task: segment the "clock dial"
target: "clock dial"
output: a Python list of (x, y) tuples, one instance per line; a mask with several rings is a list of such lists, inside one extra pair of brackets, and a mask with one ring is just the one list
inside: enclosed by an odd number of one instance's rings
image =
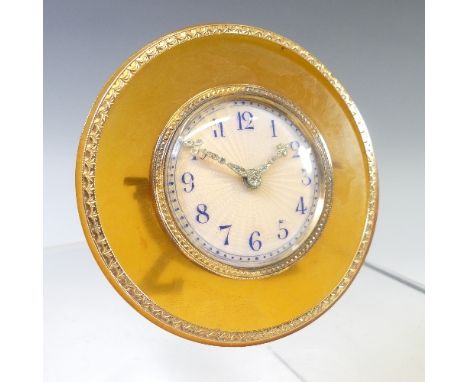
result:
[[(316, 159), (309, 143), (296, 125), (281, 111), (257, 101), (242, 99), (235, 99), (217, 103), (195, 113), (182, 131), (171, 151), (171, 157), (167, 171), (167, 188), (170, 207), (175, 218), (185, 235), (196, 248), (217, 260), (238, 267), (258, 267), (274, 262), (288, 254), (304, 241), (310, 231), (319, 196), (319, 178)], [(286, 155), (279, 158), (257, 177), (261, 179), (261, 184), (253, 187), (242, 171), (259, 168), (277, 153), (277, 145), (284, 145)], [(243, 169), (237, 172), (225, 164), (231, 163)], [(207, 157), (205, 150), (220, 157)]]
[(226, 97), (219, 97), (190, 110), (183, 122), (178, 125), (167, 151), (164, 175), (164, 188), (168, 210), (176, 230), (188, 241), (195, 252), (214, 261), (237, 269), (248, 271), (274, 266), (285, 260), (298, 259), (301, 247), (312, 245), (323, 225), (318, 226), (323, 210), (326, 187), (324, 180), (324, 169), (328, 169), (326, 151), (322, 142), (307, 131), (307, 127), (290, 111), (276, 101), (240, 92)]

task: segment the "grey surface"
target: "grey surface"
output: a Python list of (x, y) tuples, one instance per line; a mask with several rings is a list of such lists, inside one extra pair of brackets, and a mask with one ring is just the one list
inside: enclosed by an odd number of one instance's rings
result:
[(112, 288), (89, 255), (87, 246), (83, 243), (58, 247), (46, 250), (44, 258), (44, 339), (44, 360), (45, 382), (96, 382), (100, 381), (119, 382), (147, 381), (260, 382), (422, 382), (424, 378), (424, 294), (369, 268), (365, 267), (347, 292), (325, 315), (312, 324), (298, 332), (272, 343), (244, 348), (225, 348), (203, 345), (179, 338), (155, 326), (132, 309)]
[(229, 22), (255, 25), (266, 28), (291, 38), (312, 52), (332, 70), (349, 91), (363, 114), (373, 138), (379, 166), (381, 198), (378, 226), (369, 258), (376, 265), (407, 278), (424, 283), (424, 75), (424, 0), (403, 1), (350, 0), (332, 1), (182, 1), (178, 0), (156, 1), (78, 1), (46, 0), (44, 6), (44, 244), (48, 246), (84, 240), (77, 215), (74, 191), (74, 164), (77, 145), (84, 121), (98, 91), (111, 74), (128, 56), (154, 38), (192, 24), (215, 22)]

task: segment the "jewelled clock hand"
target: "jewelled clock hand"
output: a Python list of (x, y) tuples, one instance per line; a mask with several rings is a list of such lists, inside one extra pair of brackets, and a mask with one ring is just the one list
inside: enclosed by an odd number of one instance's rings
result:
[(248, 175), (248, 171), (243, 167), (228, 161), (223, 157), (216, 153), (210, 151), (202, 147), (203, 141), (199, 139), (195, 141), (190, 140), (184, 141), (184, 145), (190, 148), (192, 154), (203, 160), (207, 157), (216, 161), (221, 164), (226, 166), (239, 175), (244, 178)]
[(276, 151), (274, 155), (267, 161), (262, 165), (258, 167), (257, 166), (257, 171), (259, 171), (261, 175), (262, 174), (268, 170), (275, 161), (282, 157), (286, 156), (288, 152), (288, 146), (285, 144), (278, 144), (276, 147)]
[(272, 164), (278, 159), (287, 155), (288, 149), (287, 145), (283, 144), (278, 144), (276, 147), (276, 151), (274, 155), (267, 161), (262, 165), (256, 168), (250, 169), (247, 170), (247, 175), (243, 177), (244, 181), (248, 188), (254, 189), (258, 188), (262, 182), (262, 174), (267, 171)]
[(203, 141), (199, 139), (195, 141), (190, 140), (184, 141), (184, 145), (190, 148), (192, 154), (203, 160), (208, 157), (229, 168), (237, 174), (241, 176), (247, 187), (251, 189), (256, 189), (262, 184), (262, 174), (278, 159), (287, 155), (288, 147), (284, 144), (277, 144), (275, 154), (265, 163), (257, 168), (248, 169), (228, 161), (223, 157), (202, 147)]

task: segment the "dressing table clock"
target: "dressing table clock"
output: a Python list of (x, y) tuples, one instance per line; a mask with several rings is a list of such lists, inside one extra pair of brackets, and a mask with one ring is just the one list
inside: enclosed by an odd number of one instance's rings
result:
[(327, 311), (349, 287), (363, 263), (371, 241), (376, 221), (378, 194), (377, 170), (369, 133), (358, 109), (342, 85), (318, 59), (293, 41), (261, 28), (230, 24), (213, 24), (189, 27), (157, 39), (135, 53), (115, 72), (100, 92), (89, 114), (79, 145), (76, 170), (76, 189), (79, 214), (88, 244), (103, 273), (124, 299), (150, 321), (175, 334), (202, 343), (226, 346), (242, 346), (268, 342), (299, 330)]

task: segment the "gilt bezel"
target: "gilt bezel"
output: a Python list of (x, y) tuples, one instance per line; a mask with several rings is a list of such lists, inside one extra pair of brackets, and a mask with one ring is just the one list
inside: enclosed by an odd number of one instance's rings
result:
[[(319, 130), (309, 117), (290, 101), (284, 97), (263, 87), (246, 84), (235, 84), (235, 85), (215, 87), (206, 90), (192, 97), (174, 113), (166, 125), (157, 143), (153, 154), (151, 179), (155, 205), (163, 226), (183, 253), (194, 262), (208, 270), (222, 276), (241, 279), (253, 279), (271, 276), (286, 270), (307, 254), (318, 239), (325, 226), (332, 204), (333, 173), (330, 155), (325, 142)], [(179, 226), (171, 210), (166, 188), (167, 168), (171, 148), (195, 112), (219, 102), (231, 101), (236, 99), (251, 100), (265, 104), (282, 112), (298, 128), (308, 141), (316, 158), (319, 177), (319, 192), (317, 204), (307, 235), (289, 249), (276, 261), (262, 266), (249, 268), (230, 265), (216, 259), (195, 246)]]

